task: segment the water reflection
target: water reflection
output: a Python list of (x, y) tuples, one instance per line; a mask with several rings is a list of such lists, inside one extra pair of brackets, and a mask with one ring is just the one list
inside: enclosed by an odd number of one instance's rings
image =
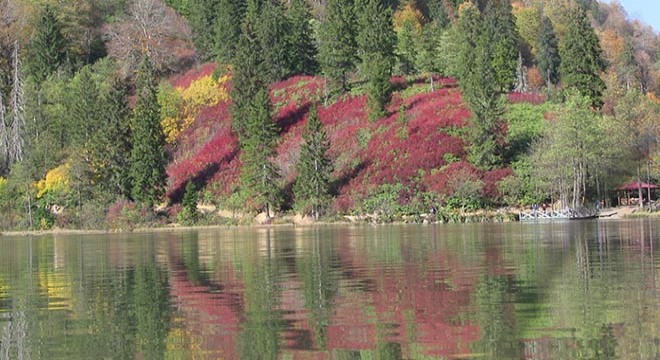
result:
[(660, 357), (660, 322), (657, 285), (658, 224), (647, 221), (593, 222), (521, 225), (343, 227), (203, 230), (181, 233), (17, 239), (0, 239), (0, 359), (436, 359), (459, 358), (513, 359), (654, 359)]

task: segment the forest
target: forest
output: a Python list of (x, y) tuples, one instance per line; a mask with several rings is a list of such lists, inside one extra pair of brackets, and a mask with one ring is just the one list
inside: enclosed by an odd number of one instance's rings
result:
[(59, 228), (128, 230), (144, 226), (224, 224), (289, 221), (295, 214), (311, 221), (334, 221), (349, 215), (374, 214), (379, 221), (421, 221), (420, 214), (436, 209), (437, 222), (460, 221), (465, 215), (485, 209), (506, 209), (542, 203), (571, 208), (609, 204), (615, 188), (629, 181), (652, 182), (660, 177), (658, 140), (660, 133), (660, 38), (656, 29), (630, 18), (619, 3), (590, 0), (116, 0), (0, 0), (0, 230), (41, 230)]

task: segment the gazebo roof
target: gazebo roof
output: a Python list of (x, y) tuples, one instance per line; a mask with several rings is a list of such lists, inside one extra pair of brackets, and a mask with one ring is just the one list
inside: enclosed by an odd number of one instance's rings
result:
[(636, 190), (641, 187), (643, 189), (656, 189), (659, 187), (657, 186), (658, 185), (641, 182), (635, 181), (619, 187), (617, 190), (625, 191), (630, 190)]

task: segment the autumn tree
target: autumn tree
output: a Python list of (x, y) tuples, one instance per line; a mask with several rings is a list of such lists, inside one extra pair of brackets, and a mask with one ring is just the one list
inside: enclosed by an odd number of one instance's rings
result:
[(319, 49), (318, 59), (323, 73), (331, 83), (332, 87), (344, 91), (349, 89), (348, 77), (350, 72), (354, 69), (356, 62), (356, 20), (353, 0), (328, 0), (325, 11), (325, 15), (321, 22), (318, 33)]
[(147, 56), (151, 59), (154, 69), (157, 73), (167, 73), (183, 69), (191, 64), (195, 56), (195, 52), (192, 44), (190, 28), (184, 19), (160, 0), (135, 0), (130, 6), (127, 16), (107, 28), (106, 36), (109, 40), (107, 44), (109, 56), (117, 60), (124, 76), (129, 76), (134, 73), (143, 58)]
[(381, 0), (359, 0), (356, 5), (358, 16), (357, 22), (359, 31), (357, 35), (358, 55), (361, 61), (360, 70), (367, 81), (367, 96), (369, 111), (369, 118), (373, 121), (383, 116), (386, 111), (386, 107), (390, 100), (392, 89), (390, 81), (391, 72), (394, 62), (394, 49), (396, 38), (392, 28), (392, 14), (390, 9), (385, 7)]
[(396, 53), (398, 64), (398, 72), (407, 75), (413, 74), (417, 71), (415, 70), (417, 49), (416, 46), (421, 36), (422, 25), (423, 21), (423, 15), (416, 6), (414, 1), (407, 1), (395, 12), (393, 22), (396, 33)]
[(157, 90), (154, 70), (149, 57), (145, 57), (136, 75), (137, 89), (137, 101), (132, 113), (132, 130), (131, 143), (132, 147), (130, 157), (130, 175), (132, 182), (132, 196), (134, 200), (151, 206), (159, 202), (164, 194), (164, 190), (166, 178), (165, 167), (167, 160), (165, 148), (165, 141), (160, 122), (160, 111), (157, 100)]
[(328, 205), (331, 198), (330, 191), (330, 177), (333, 170), (333, 164), (326, 154), (330, 147), (330, 142), (317, 113), (316, 107), (312, 107), (309, 112), (307, 125), (303, 134), (304, 143), (301, 147), (299, 160), (297, 164), (298, 176), (294, 187), (294, 191), (296, 208), (304, 215), (312, 215), (316, 221)]
[(267, 90), (262, 87), (249, 104), (249, 108), (247, 113), (246, 134), (242, 143), (243, 152), (241, 156), (242, 167), (241, 182), (248, 194), (251, 203), (259, 209), (264, 211), (269, 221), (272, 211), (279, 201), (280, 192), (278, 184), (279, 178), (279, 173), (271, 158), (275, 155), (275, 148), (278, 132), (277, 125), (272, 121), (270, 100)]
[(316, 59), (318, 51), (314, 40), (314, 36), (310, 22), (312, 19), (310, 7), (306, 0), (292, 0), (288, 13), (290, 31), (289, 48), (290, 56), (290, 68), (292, 74), (301, 74), (312, 75), (316, 73), (318, 69), (318, 63)]
[(580, 6), (569, 17), (566, 33), (562, 38), (559, 49), (561, 58), (560, 71), (563, 83), (568, 87), (577, 89), (582, 94), (591, 98), (593, 105), (599, 108), (602, 104), (602, 95), (606, 85), (599, 75), (605, 69), (605, 63), (602, 57), (602, 52), (598, 38), (590, 23), (586, 13)]

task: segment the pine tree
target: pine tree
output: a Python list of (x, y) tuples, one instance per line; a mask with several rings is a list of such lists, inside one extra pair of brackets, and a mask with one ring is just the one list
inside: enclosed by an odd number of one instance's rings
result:
[(358, 13), (357, 23), (359, 31), (356, 38), (358, 49), (358, 54), (361, 62), (360, 69), (367, 82), (367, 95), (369, 111), (369, 118), (373, 121), (385, 115), (385, 108), (390, 101), (392, 90), (390, 80), (394, 59), (394, 49), (396, 38), (392, 25), (392, 14), (391, 9), (385, 7), (381, 0), (359, 0), (356, 6)]
[(95, 79), (93, 78), (90, 66), (85, 66), (79, 71), (71, 82), (69, 94), (69, 125), (71, 137), (71, 145), (76, 146), (80, 148), (87, 145), (87, 143), (99, 127), (100, 110), (99, 107), (100, 102), (99, 95), (99, 90)]
[(291, 69), (292, 74), (301, 74), (312, 75), (316, 73), (319, 65), (316, 59), (318, 50), (314, 41), (314, 36), (310, 22), (312, 19), (310, 7), (307, 0), (292, 0), (288, 15), (291, 28), (289, 41), (290, 45)]
[(416, 46), (418, 35), (416, 30), (412, 22), (407, 21), (402, 24), (402, 26), (396, 34), (397, 38), (396, 51), (398, 62), (398, 68), (397, 73), (400, 73), (404, 75), (409, 75), (414, 74), (416, 70), (415, 68)]
[(493, 44), (494, 28), (490, 26), (483, 26), (484, 21), (477, 7), (473, 5), (463, 6), (456, 25), (455, 34), (458, 47), (456, 62), (454, 66), (464, 98), (472, 113), (472, 127), (470, 135), (471, 146), (469, 157), (472, 163), (481, 168), (488, 169), (501, 165), (503, 149), (499, 140), (500, 133), (498, 128), (501, 120), (502, 110), (500, 99), (502, 88), (496, 81), (496, 74), (493, 64), (493, 55), (495, 51)]
[(257, 24), (257, 35), (261, 44), (262, 54), (264, 61), (266, 73), (265, 74), (267, 83), (273, 83), (282, 80), (291, 74), (291, 47), (289, 43), (291, 36), (291, 27), (288, 19), (285, 14), (284, 8), (279, 0), (266, 0), (262, 6)]
[(559, 70), (561, 62), (557, 40), (552, 24), (547, 17), (543, 17), (540, 26), (538, 36), (536, 42), (537, 54), (536, 58), (539, 71), (545, 76), (548, 89), (551, 84), (557, 84), (559, 80)]
[[(190, 2), (190, 13), (188, 17), (190, 26), (193, 34), (193, 40), (197, 51), (204, 60), (208, 60), (213, 59), (216, 54), (216, 49), (218, 41), (226, 41), (218, 38), (216, 34), (217, 29), (216, 26), (218, 17), (222, 16), (219, 10), (222, 0), (196, 0)], [(237, 1), (232, 2), (237, 4)]]
[(127, 97), (129, 87), (121, 80), (117, 78), (111, 80), (108, 89), (102, 92), (100, 100), (100, 124), (89, 145), (91, 157), (91, 162), (94, 173), (93, 178), (94, 182), (102, 192), (118, 197), (129, 197), (131, 191), (129, 171), (130, 165), (129, 160), (126, 155), (131, 153), (131, 137), (129, 124), (130, 110)]
[(255, 27), (258, 20), (258, 4), (254, 1), (250, 1), (244, 23), (242, 32), (240, 36), (233, 61), (233, 75), (232, 82), (233, 88), (231, 93), (232, 103), (232, 128), (239, 138), (239, 142), (243, 144), (247, 136), (247, 131), (246, 126), (250, 105), (259, 91), (266, 89), (267, 85), (265, 68), (261, 45), (256, 33)]
[(331, 161), (327, 156), (327, 152), (330, 147), (330, 142), (317, 113), (316, 107), (312, 107), (309, 112), (309, 118), (303, 136), (304, 142), (300, 150), (300, 157), (297, 165), (298, 177), (294, 186), (294, 191), (296, 207), (303, 215), (313, 215), (316, 221), (327, 207), (331, 198), (330, 191), (330, 177), (333, 170), (333, 166)]
[(180, 223), (188, 225), (188, 224), (192, 225), (196, 222), (199, 214), (197, 209), (198, 201), (198, 192), (194, 183), (191, 179), (186, 185), (182, 202), (182, 210), (178, 215), (177, 219)]
[(264, 210), (268, 219), (270, 219), (271, 211), (279, 201), (280, 191), (277, 185), (279, 174), (275, 164), (270, 160), (275, 154), (275, 148), (278, 132), (276, 124), (272, 121), (270, 100), (266, 89), (260, 89), (250, 104), (246, 127), (246, 137), (242, 145), (243, 152), (241, 156), (242, 166), (241, 183), (245, 188), (252, 202), (260, 209)]
[(57, 71), (60, 67), (64, 65), (67, 57), (66, 52), (68, 44), (62, 33), (62, 26), (51, 6), (45, 5), (42, 10), (29, 46), (28, 66), (29, 74), (39, 83), (46, 79), (50, 75)]
[(215, 35), (214, 42), (214, 53), (219, 62), (225, 64), (235, 63), (234, 59), (241, 34), (241, 28), (246, 10), (246, 0), (219, 0), (216, 12), (211, 15), (215, 16), (215, 24), (213, 28)]
[(356, 62), (356, 23), (354, 11), (354, 5), (352, 0), (328, 0), (325, 12), (325, 17), (321, 22), (318, 35), (319, 45), (319, 62), (323, 73), (329, 80), (333, 88), (338, 88), (343, 91), (349, 90), (348, 76), (350, 72), (354, 70)]
[(431, 21), (437, 29), (441, 30), (445, 30), (451, 25), (451, 21), (448, 14), (447, 9), (447, 5), (444, 0), (435, 0), (429, 2), (429, 10)]
[(485, 12), (485, 20), (486, 26), (490, 29), (484, 29), (490, 34), (491, 38), (489, 45), (493, 46), (492, 57), (492, 65), (495, 76), (495, 81), (501, 92), (507, 92), (512, 89), (516, 79), (516, 74), (517, 62), (519, 54), (518, 45), (520, 41), (516, 28), (515, 20), (511, 11), (511, 6), (509, 0), (493, 0), (488, 3)]
[(599, 75), (605, 68), (605, 63), (602, 56), (602, 52), (598, 38), (588, 19), (586, 12), (579, 6), (569, 17), (566, 32), (560, 43), (560, 52), (561, 60), (560, 71), (563, 83), (568, 87), (577, 89), (581, 94), (590, 98), (594, 106), (598, 107), (602, 106), (602, 95), (606, 85)]
[(167, 161), (165, 147), (165, 140), (160, 121), (160, 111), (157, 99), (157, 89), (153, 66), (148, 57), (144, 58), (137, 74), (137, 100), (132, 115), (132, 142), (130, 172), (132, 183), (132, 196), (134, 200), (151, 207), (163, 198), (166, 179), (165, 168)]

